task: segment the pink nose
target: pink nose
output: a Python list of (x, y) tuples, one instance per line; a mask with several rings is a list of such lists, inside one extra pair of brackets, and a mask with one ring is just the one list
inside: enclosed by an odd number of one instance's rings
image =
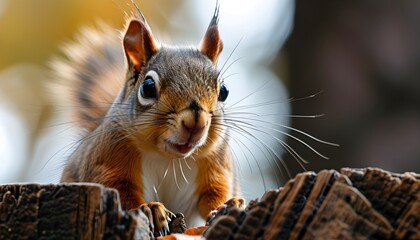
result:
[(205, 127), (205, 123), (202, 123), (194, 121), (184, 121), (183, 119), (182, 124), (183, 128), (187, 131), (194, 135), (201, 135)]

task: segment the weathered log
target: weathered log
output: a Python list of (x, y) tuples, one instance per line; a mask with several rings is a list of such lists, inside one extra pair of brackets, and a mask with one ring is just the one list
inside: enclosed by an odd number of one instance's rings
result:
[[(212, 220), (204, 235), (207, 239), (420, 239), (420, 175), (415, 173), (395, 174), (373, 168), (365, 169), (342, 169), (340, 173), (333, 170), (325, 170), (318, 173), (308, 172), (299, 174), (279, 189), (266, 192), (262, 198), (251, 201), (244, 210), (228, 206), (222, 207)], [(117, 191), (95, 184), (60, 184), (56, 185), (22, 184), (0, 185), (0, 239), (148, 239), (151, 235), (148, 218), (140, 211), (125, 212), (121, 208)], [(172, 222), (171, 229), (176, 229), (178, 220), (182, 223), (182, 218)]]
[(207, 239), (420, 239), (420, 175), (414, 173), (394, 174), (376, 168), (358, 169), (345, 168), (340, 172), (324, 170), (317, 174), (310, 172), (299, 174), (279, 189), (267, 192), (260, 201), (252, 201), (245, 210), (222, 208), (204, 234)]
[(140, 212), (122, 212), (117, 191), (106, 188), (98, 184), (66, 184), (52, 185), (26, 184), (0, 185), (0, 239), (131, 239), (150, 236), (148, 219)]

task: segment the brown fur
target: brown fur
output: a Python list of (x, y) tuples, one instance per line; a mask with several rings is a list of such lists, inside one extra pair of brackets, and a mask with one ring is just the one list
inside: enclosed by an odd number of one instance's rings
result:
[[(81, 125), (90, 131), (69, 159), (68, 165), (64, 169), (61, 181), (78, 181), (99, 183), (118, 189), (124, 209), (137, 208), (146, 202), (142, 194), (144, 187), (141, 173), (149, 169), (142, 169), (142, 159), (144, 152), (156, 152), (168, 158), (180, 158), (173, 153), (159, 146), (176, 134), (177, 139), (201, 137), (203, 131), (209, 131), (204, 144), (191, 153), (199, 169), (195, 182), (199, 213), (205, 218), (209, 212), (225, 202), (230, 196), (232, 189), (233, 168), (229, 153), (227, 135), (223, 122), (222, 103), (218, 102), (220, 84), (219, 73), (215, 66), (223, 45), (217, 29), (217, 10), (199, 48), (181, 48), (159, 47), (155, 41), (149, 27), (143, 17), (129, 20), (123, 39), (123, 45), (127, 62), (125, 78), (123, 86), (118, 86), (123, 75), (120, 70), (123, 61), (116, 63), (117, 67), (107, 72), (111, 62), (93, 59), (93, 64), (106, 62), (105, 66), (86, 70), (83, 63), (96, 56), (84, 46), (69, 47), (76, 50), (77, 57), (71, 55), (72, 51), (67, 51), (71, 61), (55, 64), (62, 70), (69, 70), (61, 74), (68, 78), (77, 78), (74, 102), (79, 106), (77, 115), (80, 119)], [(137, 94), (143, 80), (150, 69), (159, 72), (158, 99), (151, 107), (139, 105)], [(102, 42), (104, 49), (94, 47), (93, 51), (107, 52), (107, 43)], [(101, 38), (108, 34), (93, 32)], [(78, 59), (84, 60), (76, 63), (71, 62)], [(89, 41), (82, 37), (82, 42)]]
[(226, 147), (218, 152), (216, 152), (212, 155), (208, 156), (208, 158), (198, 161), (199, 171), (198, 175), (203, 177), (197, 178), (197, 193), (199, 196), (199, 200), (198, 207), (199, 205), (200, 214), (204, 217), (208, 216), (210, 211), (214, 210), (221, 205), (230, 198), (231, 187), (228, 183), (233, 180), (229, 179), (229, 177), (232, 177), (232, 168), (229, 157), (228, 150)]
[(65, 98), (65, 101), (71, 103), (72, 115), (74, 121), (78, 123), (81, 127), (89, 132), (93, 131), (100, 123), (120, 90), (124, 84), (125, 78), (126, 67), (120, 41), (117, 32), (103, 23), (98, 23), (98, 29), (90, 28), (84, 28), (76, 38), (76, 42), (67, 44), (62, 47), (65, 57), (57, 59), (50, 64), (55, 73), (55, 78), (59, 80), (54, 89), (58, 98)]

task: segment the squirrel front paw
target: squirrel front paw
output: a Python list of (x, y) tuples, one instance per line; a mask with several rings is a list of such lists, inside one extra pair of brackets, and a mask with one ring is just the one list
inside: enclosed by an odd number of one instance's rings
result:
[(168, 210), (162, 203), (158, 202), (151, 202), (143, 204), (138, 208), (149, 218), (149, 223), (150, 231), (153, 233), (154, 237), (164, 236), (168, 235), (172, 233), (183, 233), (186, 229), (184, 218), (184, 216), (180, 213), (175, 214)]
[(212, 223), (218, 216), (225, 215), (229, 209), (233, 208), (237, 208), (244, 209), (245, 207), (245, 199), (243, 198), (237, 197), (233, 197), (220, 206), (216, 209), (211, 211), (207, 217), (206, 224), (207, 222), (207, 225)]
[(223, 204), (225, 205), (229, 208), (234, 207), (242, 209), (245, 207), (245, 199), (243, 198), (238, 197), (234, 197), (230, 199), (226, 202)]

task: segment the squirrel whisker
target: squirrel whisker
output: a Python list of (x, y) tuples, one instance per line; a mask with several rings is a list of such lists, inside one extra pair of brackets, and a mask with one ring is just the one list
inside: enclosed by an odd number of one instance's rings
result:
[[(181, 172), (183, 178), (188, 185), (189, 183), (189, 182), (186, 177), (183, 170), (182, 165), (182, 163), (179, 159), (177, 160), (179, 164), (179, 168)], [(184, 160), (186, 159), (184, 158), (183, 158)]]
[[(225, 71), (223, 71), (224, 70), (224, 68), (232, 56), (239, 46), (242, 40), (242, 37), (237, 43), (233, 49), (229, 54), (226, 60), (223, 64), (219, 71), (218, 77), (219, 79), (221, 75), (222, 77)], [(222, 70), (223, 72), (222, 74)]]
[[(233, 123), (226, 121), (225, 126), (229, 127), (229, 129), (238, 133), (245, 138), (249, 140), (258, 148), (259, 148), (261, 152), (265, 155), (267, 153), (269, 153), (272, 157), (270, 158), (266, 157), (267, 159), (271, 159), (276, 165), (279, 170), (279, 171), (283, 172), (279, 165), (278, 165), (276, 160), (280, 160), (284, 170), (286, 171), (288, 177), (292, 177), (290, 171), (287, 166), (275, 150), (266, 143), (259, 138), (255, 137), (252, 133), (247, 130), (246, 131), (247, 126), (243, 126)], [(273, 136), (263, 131), (260, 132), (265, 134), (271, 137), (273, 137)], [(256, 141), (251, 141), (252, 140), (250, 139), (254, 140)], [(280, 141), (281, 143), (284, 141)], [(236, 138), (231, 138), (234, 139)]]
[[(307, 143), (300, 139), (284, 131), (278, 130), (279, 129), (264, 126), (260, 126), (256, 127), (252, 124), (248, 122), (241, 120), (233, 118), (225, 118), (226, 121), (229, 122), (243, 126), (249, 127), (250, 129), (263, 133), (268, 134), (264, 131), (260, 129), (262, 128), (280, 133), (293, 139), (299, 142), (316, 154), (321, 157), (325, 159), (329, 159), (329, 158), (320, 153)], [(308, 134), (305, 134), (315, 140), (318, 140), (318, 142), (327, 143), (331, 145), (333, 145), (333, 143), (329, 143), (318, 139)], [(268, 135), (273, 137), (274, 138), (275, 137), (269, 134)], [(257, 121), (256, 119), (252, 119), (252, 120)], [(261, 122), (263, 122), (264, 121), (259, 121)], [(303, 131), (300, 132), (304, 133)], [(306, 161), (303, 162), (307, 163)]]
[(169, 168), (171, 164), (171, 162), (168, 162), (168, 164), (166, 170), (165, 169), (164, 174), (162, 178), (163, 179), (161, 179), (159, 184), (157, 190), (155, 189), (156, 194), (160, 189), (163, 183), (166, 178), (167, 175), (169, 171)]
[(188, 169), (191, 170), (192, 169), (189, 165), (187, 161), (187, 158), (183, 158), (184, 161)]
[(172, 160), (172, 166), (174, 177), (175, 183), (179, 191), (180, 191), (182, 190), (179, 185), (177, 179), (177, 177), (175, 165), (175, 160)]

